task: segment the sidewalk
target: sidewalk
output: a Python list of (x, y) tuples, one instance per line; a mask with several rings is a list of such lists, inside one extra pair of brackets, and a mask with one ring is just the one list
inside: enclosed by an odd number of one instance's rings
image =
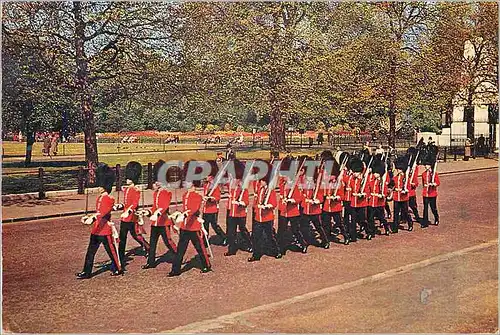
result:
[[(86, 195), (72, 195), (70, 196), (65, 196), (50, 198), (42, 200), (33, 199), (25, 200), (18, 199), (14, 200), (4, 200), (2, 206), (2, 223), (7, 222), (40, 219), (51, 217), (64, 216), (82, 214), (85, 212), (86, 202)], [(438, 170), (440, 174), (450, 173), (470, 170), (483, 169), (498, 167), (498, 160), (494, 159), (478, 159), (467, 161), (451, 161), (438, 163)], [(91, 212), (95, 209), (97, 194), (88, 194), (88, 211)], [(144, 190), (144, 203), (141, 198), (141, 204), (143, 203), (147, 206), (152, 204), (152, 190)], [(183, 191), (177, 191), (177, 201), (180, 201)], [(113, 192), (113, 196), (118, 200), (117, 192)], [(120, 200), (123, 200), (123, 191), (120, 195)], [(176, 200), (174, 195), (172, 201)]]

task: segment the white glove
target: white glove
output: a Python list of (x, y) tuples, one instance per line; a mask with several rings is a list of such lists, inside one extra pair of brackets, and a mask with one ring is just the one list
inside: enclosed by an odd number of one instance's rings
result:
[(267, 204), (266, 203), (265, 208), (269, 209), (273, 208), (273, 205), (271, 204)]
[(178, 223), (179, 224), (183, 222), (186, 216), (184, 213), (179, 213), (175, 218), (175, 223)]
[(130, 209), (129, 209), (125, 211), (119, 216), (123, 219), (124, 219), (131, 215), (134, 212)]
[(231, 204), (233, 205), (237, 205), (240, 203), (237, 201), (232, 201)]
[(380, 198), (383, 198), (385, 196), (382, 194), (378, 194), (379, 199)]
[(141, 226), (144, 225), (144, 221), (143, 216), (139, 216), (138, 219), (137, 223)]
[(115, 211), (119, 210), (123, 210), (124, 206), (123, 204), (119, 203), (120, 204), (116, 204), (113, 206), (113, 210)]
[(240, 206), (246, 206), (245, 202), (241, 201), (239, 201), (238, 204)]
[(296, 200), (292, 198), (288, 199), (287, 198), (287, 202), (294, 204), (296, 203)]
[(341, 197), (340, 196), (336, 196), (332, 199), (339, 201), (341, 200)]
[(82, 223), (88, 225), (92, 225), (97, 219), (96, 215), (89, 215), (91, 216), (86, 216), (82, 217)]
[(313, 202), (315, 204), (320, 204), (320, 200), (318, 199), (314, 199)]
[(153, 221), (157, 221), (158, 219), (161, 215), (161, 210), (160, 209), (156, 210), (150, 217), (150, 220)]
[(150, 210), (146, 209), (142, 209), (140, 210), (139, 210), (135, 213), (139, 216), (151, 216), (151, 214), (152, 214)]

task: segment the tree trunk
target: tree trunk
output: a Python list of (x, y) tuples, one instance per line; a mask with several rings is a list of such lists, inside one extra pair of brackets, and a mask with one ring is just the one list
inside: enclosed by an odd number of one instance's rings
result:
[(85, 158), (87, 163), (88, 173), (88, 180), (89, 184), (94, 184), (96, 179), (95, 175), (98, 162), (97, 142), (96, 139), (94, 118), (92, 106), (92, 97), (89, 88), (89, 78), (88, 61), (86, 57), (84, 48), (85, 36), (85, 23), (82, 17), (81, 1), (73, 1), (73, 11), (75, 22), (75, 32), (76, 72), (76, 81), (77, 95), (80, 100), (80, 106), (84, 121), (85, 149)]
[(31, 163), (32, 157), (32, 153), (33, 145), (35, 141), (35, 134), (33, 130), (29, 129), (29, 127), (27, 127), (26, 132), (26, 145), (25, 164), (24, 162), (25, 167), (28, 167)]
[(395, 59), (394, 55), (391, 59), (390, 70), (390, 85), (389, 108), (389, 128), (388, 145), (395, 149), (396, 145), (396, 88), (396, 68)]
[(271, 90), (269, 94), (270, 112), (270, 146), (271, 152), (274, 151), (285, 152), (285, 127), (281, 110), (279, 105), (279, 101), (276, 100), (275, 92)]

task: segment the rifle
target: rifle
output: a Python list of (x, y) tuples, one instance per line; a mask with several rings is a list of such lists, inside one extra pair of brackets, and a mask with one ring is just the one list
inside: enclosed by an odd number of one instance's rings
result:
[(415, 160), (412, 166), (412, 172), (410, 178), (410, 182), (413, 181), (414, 176), (418, 160), (418, 159), (420, 152), (419, 150), (416, 155)]
[[(266, 191), (266, 196), (264, 205), (266, 205), (268, 204), (271, 192), (276, 186), (276, 183), (278, 179), (279, 171), (281, 166), (281, 162), (283, 161), (280, 161), (276, 169), (272, 174), (272, 176), (269, 183), (267, 193)], [(272, 167), (272, 162), (271, 165)]]
[(348, 158), (346, 157), (345, 156), (344, 160), (341, 165), (340, 168), (341, 171), (338, 178), (337, 183), (333, 196), (336, 197), (337, 195), (338, 190), (340, 187), (340, 183), (343, 177), (343, 175), (345, 171), (344, 169), (346, 164), (347, 164)]
[[(238, 202), (241, 202), (243, 198), (244, 192), (244, 191), (248, 186), (249, 180), (249, 176), (247, 175), (244, 180), (242, 185), (242, 189), (240, 195), (238, 199)], [(255, 162), (254, 160), (251, 165), (249, 170), (251, 175), (251, 173), (252, 169)]]
[[(410, 169), (408, 166), (405, 173), (405, 176), (404, 186), (403, 190), (406, 192), (404, 193), (408, 193), (408, 189), (409, 175)], [(412, 158), (412, 157), (410, 154), (409, 161), (410, 163)]]
[(368, 177), (369, 170), (372, 162), (373, 160), (373, 156), (372, 156), (368, 165), (366, 169), (365, 173), (363, 177), (362, 186), (360, 190), (361, 192), (359, 193), (363, 193), (366, 186), (367, 181)]
[(292, 186), (286, 198), (286, 199), (290, 199), (292, 196), (294, 190), (297, 184), (298, 180), (298, 176), (302, 168), (305, 163), (305, 158), (298, 170), (294, 178)]

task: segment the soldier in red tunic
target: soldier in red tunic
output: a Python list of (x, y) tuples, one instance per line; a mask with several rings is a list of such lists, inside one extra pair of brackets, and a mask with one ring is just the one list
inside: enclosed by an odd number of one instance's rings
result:
[(320, 246), (326, 249), (328, 249), (330, 245), (329, 239), (320, 220), (320, 216), (322, 212), (323, 194), (320, 190), (321, 188), (322, 171), (315, 167), (314, 175), (306, 177), (303, 193), (302, 205), (303, 211), (303, 226), (308, 228), (310, 223), (312, 223), (315, 229), (319, 233), (320, 239)]
[(415, 221), (420, 222), (421, 218), (419, 216), (417, 203), (416, 198), (416, 190), (419, 185), (418, 177), (419, 175), (418, 163), (419, 157), (417, 157), (418, 152), (415, 147), (410, 147), (407, 152), (410, 157), (409, 166), (410, 171), (409, 173), (409, 177), (410, 184), (408, 188), (409, 190), (409, 206), (413, 214)]
[(342, 200), (344, 187), (342, 187), (342, 178), (339, 164), (335, 161), (334, 161), (331, 175), (329, 176), (329, 180), (323, 189), (324, 201), (323, 205), (322, 222), (327, 233), (330, 237), (333, 231), (340, 231), (343, 237), (343, 243), (348, 246), (349, 242), (349, 237), (347, 229), (342, 220), (342, 215), (343, 205)]
[(385, 209), (386, 199), (389, 193), (388, 188), (388, 174), (385, 170), (385, 163), (378, 160), (374, 162), (372, 170), (373, 176), (369, 185), (368, 212), (368, 223), (371, 229), (375, 230), (375, 219), (378, 219), (385, 229), (385, 234), (389, 235), (390, 231), (390, 227), (385, 218)]
[(349, 240), (356, 240), (357, 233), (356, 230), (356, 224), (353, 215), (353, 209), (351, 205), (352, 194), (352, 190), (350, 185), (353, 178), (353, 173), (351, 167), (351, 163), (352, 157), (350, 157), (348, 153), (343, 152), (340, 156), (339, 164), (340, 163), (347, 160), (347, 162), (344, 168), (344, 173), (342, 179), (340, 180), (341, 184), (340, 186), (342, 190), (341, 193), (341, 198), (343, 205), (343, 223), (347, 230), (347, 234), (349, 235)]
[(203, 241), (205, 237), (202, 230), (202, 219), (199, 217), (203, 198), (195, 189), (201, 186), (201, 181), (192, 179), (187, 174), (189, 164), (195, 164), (194, 160), (185, 163), (183, 172), (184, 184), (187, 190), (182, 199), (182, 212), (175, 215), (175, 221), (180, 223), (178, 249), (169, 277), (181, 275), (181, 264), (190, 241), (196, 250), (201, 260), (202, 266), (201, 272), (204, 273), (211, 271), (211, 265), (208, 254)]
[(269, 163), (268, 172), (260, 181), (260, 185), (257, 190), (257, 193), (253, 201), (256, 203), (255, 219), (252, 227), (252, 234), (253, 254), (248, 260), (249, 262), (258, 261), (263, 256), (265, 247), (264, 239), (264, 235), (271, 241), (274, 257), (278, 259), (282, 257), (281, 253), (273, 233), (273, 225), (275, 217), (275, 213), (274, 212), (277, 206), (277, 195), (273, 187), (269, 187), (272, 171), (272, 167)]
[(115, 210), (123, 209), (123, 213), (121, 214), (120, 233), (120, 240), (119, 249), (120, 259), (124, 268), (126, 263), (125, 252), (127, 238), (129, 231), (132, 236), (140, 245), (146, 253), (146, 258), (149, 251), (149, 244), (142, 235), (144, 228), (139, 225), (137, 212), (141, 196), (141, 192), (137, 185), (142, 172), (142, 166), (140, 163), (132, 161), (127, 164), (125, 171), (126, 182), (127, 184), (123, 194), (124, 203), (115, 205)]
[[(285, 236), (288, 227), (288, 223), (290, 223), (291, 229), (297, 241), (299, 247), (303, 253), (307, 253), (308, 244), (303, 235), (300, 228), (300, 223), (301, 215), (299, 205), (301, 202), (303, 197), (302, 192), (299, 186), (298, 176), (291, 177), (290, 174), (281, 178), (279, 188), (280, 195), (279, 210), (280, 214), (278, 220), (278, 238), (281, 254), (285, 254), (288, 247)], [(293, 162), (290, 158), (285, 158), (281, 165), (281, 170), (286, 171), (295, 168), (293, 172), (288, 173), (296, 173), (297, 165), (298, 162)]]
[(436, 154), (432, 152), (430, 152), (423, 161), (424, 167), (425, 165), (425, 170), (422, 175), (422, 180), (423, 188), (422, 193), (424, 206), (424, 210), (422, 224), (422, 228), (428, 227), (429, 223), (429, 218), (428, 211), (429, 205), (432, 212), (435, 220), (434, 224), (437, 225), (439, 224), (439, 217), (436, 200), (438, 195), (437, 188), (440, 184), (439, 176), (436, 169), (437, 165), (436, 163), (437, 159)]
[[(173, 223), (169, 217), (169, 209), (172, 197), (172, 193), (167, 189), (158, 176), (161, 166), (165, 163), (163, 160), (159, 160), (153, 167), (153, 176), (154, 180), (153, 187), (153, 205), (151, 209), (143, 211), (144, 216), (149, 216), (151, 222), (150, 243), (150, 249), (146, 264), (141, 267), (144, 269), (152, 268), (156, 266), (156, 250), (158, 241), (160, 236), (168, 249), (175, 254), (177, 251), (177, 247), (171, 236)], [(168, 173), (167, 171), (166, 181), (168, 182)]]
[[(249, 202), (249, 196), (248, 187), (244, 186), (242, 180), (245, 167), (239, 160), (234, 160), (235, 178), (231, 183), (229, 191), (227, 223), (228, 247), (228, 251), (223, 255), (228, 256), (235, 255), (238, 249), (237, 238), (237, 230), (238, 228), (248, 246), (251, 246), (250, 235), (246, 227), (247, 209)], [(252, 247), (248, 247), (246, 251), (253, 252)]]
[(409, 189), (409, 181), (406, 177), (407, 173), (406, 172), (408, 168), (408, 156), (401, 156), (396, 159), (395, 163), (394, 188), (393, 194), (394, 208), (394, 219), (392, 229), (392, 233), (398, 233), (399, 225), (401, 217), (408, 222), (408, 230), (411, 231), (413, 230), (413, 223), (408, 211)]
[(203, 224), (207, 234), (211, 225), (216, 234), (222, 239), (222, 245), (227, 246), (227, 237), (221, 226), (218, 224), (218, 220), (219, 204), (221, 197), (221, 186), (214, 184), (214, 179), (217, 174), (219, 170), (216, 161), (212, 160), (207, 161), (211, 167), (211, 171), (204, 184), (203, 189), (203, 204), (202, 208), (203, 216), (204, 223)]
[[(363, 172), (363, 162), (358, 158), (353, 156), (350, 166), (353, 172), (351, 181), (349, 186), (352, 192), (351, 201), (352, 214), (355, 224), (359, 224), (360, 230), (366, 229), (367, 223), (366, 213), (368, 204), (367, 200), (368, 190), (366, 186), (367, 182), (364, 177)], [(357, 233), (354, 228), (354, 233), (349, 232), (351, 242), (357, 242)], [(373, 237), (369, 231), (367, 231), (367, 239), (371, 239)]]
[(115, 179), (115, 172), (105, 164), (99, 164), (97, 171), (97, 182), (100, 194), (97, 199), (96, 204), (96, 213), (90, 216), (84, 216), (81, 222), (92, 226), (90, 239), (85, 259), (84, 267), (82, 272), (75, 274), (80, 279), (86, 279), (91, 278), (95, 255), (101, 243), (103, 244), (106, 251), (112, 262), (111, 268), (113, 276), (123, 274), (119, 259), (116, 240), (117, 234), (114, 224), (110, 221), (111, 217), (111, 213), (115, 199), (110, 195)]

